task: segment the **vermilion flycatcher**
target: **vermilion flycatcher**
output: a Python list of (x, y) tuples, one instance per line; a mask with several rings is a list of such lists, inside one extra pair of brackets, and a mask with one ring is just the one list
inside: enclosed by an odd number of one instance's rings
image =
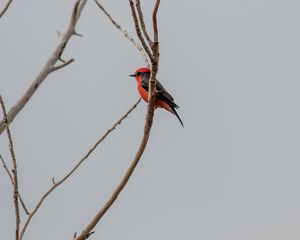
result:
[[(159, 107), (163, 108), (167, 110), (176, 116), (180, 122), (182, 126), (184, 126), (182, 121), (177, 113), (175, 109), (179, 108), (179, 107), (174, 101), (173, 97), (169, 94), (158, 80), (156, 80), (156, 87), (158, 94), (156, 98), (155, 105), (155, 107)], [(138, 91), (140, 95), (144, 101), (148, 102), (148, 98), (149, 80), (151, 73), (150, 69), (148, 68), (140, 68), (136, 70), (134, 74), (130, 75), (131, 77), (135, 77), (137, 81), (138, 85)]]

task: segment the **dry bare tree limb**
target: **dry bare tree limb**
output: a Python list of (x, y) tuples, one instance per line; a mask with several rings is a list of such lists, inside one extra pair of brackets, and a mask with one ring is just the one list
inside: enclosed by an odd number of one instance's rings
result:
[(115, 201), (120, 193), (126, 185), (131, 176), (141, 157), (144, 151), (148, 141), (150, 133), (150, 130), (152, 126), (154, 113), (154, 99), (153, 97), (153, 101), (150, 102), (148, 109), (145, 126), (144, 130), (144, 134), (138, 150), (134, 159), (123, 177), (121, 181), (112, 194), (108, 200), (103, 206), (97, 213), (94, 217), (81, 233), (80, 235), (76, 237), (76, 240), (84, 240), (88, 238), (91, 234), (93, 229), (104, 215), (107, 211), (112, 205)]
[(153, 35), (154, 40), (153, 44), (151, 46), (153, 57), (151, 63), (151, 76), (149, 80), (149, 91), (148, 95), (149, 101), (156, 90), (156, 76), (158, 71), (159, 57), (159, 48), (158, 35), (157, 16), (157, 12), (159, 7), (160, 1), (161, 0), (156, 0), (155, 6), (152, 14), (153, 30), (154, 37)]
[(18, 198), (19, 200), (18, 183), (17, 164), (16, 158), (14, 150), (13, 142), (7, 118), (7, 115), (4, 102), (3, 101), (1, 94), (0, 97), (0, 102), (4, 118), (4, 122), (6, 130), (9, 143), (9, 148), (12, 160), (13, 166), (12, 175), (14, 190), (13, 199), (14, 197), (15, 215), (16, 226), (15, 233), (15, 240), (19, 240), (20, 219), (20, 214), (19, 203)]
[(80, 160), (63, 178), (57, 182), (56, 183), (52, 177), (52, 182), (53, 184), (51, 188), (42, 196), (36, 205), (31, 213), (27, 218), (21, 231), (19, 240), (23, 240), (22, 239), (31, 220), (41, 206), (44, 201), (49, 195), (52, 192), (59, 186), (69, 178), (79, 167), (90, 155), (97, 147), (117, 126), (121, 124), (121, 123), (136, 107), (140, 102), (142, 100), (139, 98), (137, 102), (109, 129), (106, 132), (89, 150)]
[(9, 7), (13, 0), (8, 0), (8, 1), (1, 12), (0, 13), (0, 18), (3, 16)]
[(145, 51), (128, 33), (128, 31), (115, 21), (111, 16), (100, 3), (98, 0), (94, 0), (96, 4), (103, 12), (109, 19), (116, 28), (121, 31), (124, 35), (137, 49), (141, 54), (148, 68), (150, 66), (147, 55), (145, 52)]
[[(11, 181), (12, 185), (13, 187), (14, 185), (14, 183), (13, 178), (8, 168), (6, 163), (3, 158), (1, 154), (0, 153), (0, 158), (3, 165), (3, 167), (8, 175)], [(30, 213), (27, 208), (21, 196), (20, 192), (19, 190), (19, 194), (18, 194), (20, 202), (23, 208), (24, 211), (28, 216)]]
[(142, 44), (144, 49), (148, 55), (152, 63), (152, 60), (153, 62), (152, 55), (149, 48), (148, 49), (147, 43), (146, 43), (141, 31), (139, 24), (139, 22), (135, 8), (133, 1), (134, 0), (129, 0), (130, 5), (133, 18), (137, 35), (140, 40)]
[[(84, 240), (88, 239), (92, 232), (91, 232), (101, 219), (104, 215), (117, 199), (119, 195), (126, 185), (142, 156), (148, 142), (153, 121), (155, 106), (155, 102), (157, 94), (155, 91), (156, 87), (156, 81), (155, 81), (158, 69), (159, 57), (158, 32), (157, 34), (157, 22), (156, 18), (157, 12), (159, 5), (160, 0), (157, 0), (153, 12), (153, 25), (155, 25), (156, 33), (154, 33), (154, 37), (155, 41), (152, 47), (153, 55), (149, 56), (151, 60), (151, 69), (150, 88), (152, 88), (152, 93), (147, 94), (150, 96), (148, 103), (148, 108), (145, 123), (143, 136), (141, 142), (134, 159), (133, 160), (122, 179), (108, 200), (96, 214), (86, 227), (84, 229), (79, 236), (77, 236), (75, 240)], [(138, 36), (140, 31), (136, 24), (138, 20), (137, 20), (132, 0), (129, 0), (133, 15), (134, 20), (136, 25), (136, 30)], [(145, 48), (144, 43), (143, 46)]]
[[(74, 5), (69, 25), (65, 33), (62, 33), (58, 44), (55, 50), (39, 74), (26, 91), (25, 93), (19, 100), (10, 110), (7, 115), (9, 125), (13, 121), (16, 116), (23, 108), (49, 74), (53, 72), (53, 68), (57, 62), (61, 59), (61, 56), (68, 42), (72, 35), (74, 35), (76, 25), (82, 11), (87, 1), (88, 0), (77, 0)], [(5, 128), (4, 126), (5, 124), (3, 120), (0, 123), (0, 136)], [(61, 68), (57, 68), (57, 70)], [(69, 64), (65, 65), (66, 66)]]
[(152, 41), (148, 34), (146, 30), (146, 28), (143, 15), (141, 8), (140, 0), (136, 0), (136, 8), (139, 16), (139, 20), (141, 27), (142, 30), (144, 35), (146, 38), (150, 46), (152, 45)]

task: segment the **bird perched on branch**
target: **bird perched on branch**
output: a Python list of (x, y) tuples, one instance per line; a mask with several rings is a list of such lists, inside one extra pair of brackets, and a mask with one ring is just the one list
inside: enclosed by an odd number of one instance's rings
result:
[[(156, 86), (157, 94), (155, 103), (155, 107), (158, 107), (163, 108), (170, 112), (176, 116), (180, 122), (182, 126), (184, 126), (182, 121), (176, 111), (179, 107), (174, 101), (173, 97), (170, 95), (158, 80), (156, 80)], [(148, 68), (138, 68), (135, 72), (135, 73), (129, 76), (133, 77), (137, 80), (138, 86), (138, 91), (140, 95), (144, 101), (148, 102), (148, 98), (149, 80), (151, 74), (151, 70)]]

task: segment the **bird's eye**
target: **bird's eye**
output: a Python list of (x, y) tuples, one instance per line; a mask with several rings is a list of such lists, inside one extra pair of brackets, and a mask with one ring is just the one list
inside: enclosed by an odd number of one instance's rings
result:
[(139, 76), (141, 75), (141, 72), (137, 72), (136, 75)]

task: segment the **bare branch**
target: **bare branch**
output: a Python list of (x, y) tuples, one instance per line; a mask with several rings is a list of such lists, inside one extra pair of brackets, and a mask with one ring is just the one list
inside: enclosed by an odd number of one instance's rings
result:
[(156, 76), (158, 71), (159, 57), (159, 47), (158, 36), (157, 17), (157, 12), (159, 7), (160, 1), (161, 0), (156, 0), (155, 6), (152, 15), (153, 28), (154, 36), (154, 41), (151, 47), (153, 56), (151, 63), (151, 76), (149, 80), (149, 90), (148, 97), (149, 101), (155, 93), (156, 89)]
[(3, 165), (3, 167), (8, 175), (11, 181), (12, 185), (14, 185), (13, 178), (8, 168), (6, 163), (3, 158), (1, 154), (0, 153), (0, 158)]
[(1, 105), (4, 118), (4, 121), (8, 139), (9, 141), (9, 148), (12, 160), (13, 166), (13, 173), (12, 177), (13, 181), (14, 191), (13, 198), (14, 196), (15, 216), (16, 226), (15, 235), (15, 239), (17, 240), (19, 239), (20, 219), (20, 214), (18, 196), (19, 196), (18, 189), (18, 182), (17, 167), (17, 163), (14, 150), (13, 142), (9, 126), (7, 118), (7, 115), (4, 103), (1, 94), (0, 97), (0, 103)]
[(150, 51), (147, 45), (143, 36), (139, 25), (139, 21), (137, 17), (137, 14), (135, 9), (134, 4), (132, 0), (129, 0), (130, 5), (133, 18), (137, 35), (141, 42), (144, 48), (144, 49), (148, 55), (152, 63), (152, 61), (153, 61), (151, 52)]
[(126, 185), (133, 172), (139, 161), (144, 151), (148, 141), (153, 120), (154, 112), (154, 99), (156, 98), (152, 98), (153, 101), (150, 102), (148, 109), (145, 126), (144, 131), (144, 135), (142, 139), (141, 143), (135, 157), (130, 166), (123, 177), (121, 181), (114, 191), (111, 196), (101, 209), (100, 209), (91, 221), (76, 239), (77, 240), (84, 240), (88, 238), (91, 234), (93, 229), (107, 211), (112, 205), (115, 201), (120, 193)]
[(53, 184), (51, 188), (43, 195), (34, 208), (31, 214), (27, 218), (23, 227), (21, 230), (20, 236), (20, 240), (22, 240), (23, 237), (30, 222), (32, 218), (38, 210), (44, 201), (48, 196), (53, 191), (70, 177), (78, 168), (90, 155), (105, 138), (119, 125), (120, 125), (123, 120), (134, 110), (141, 100), (142, 99), (138, 99), (138, 100), (121, 118), (109, 129), (106, 132), (92, 147), (85, 155), (62, 179), (57, 182), (54, 181), (54, 178), (52, 178), (52, 182)]
[[(29, 87), (23, 96), (19, 100), (10, 110), (7, 115), (7, 119), (9, 124), (13, 121), (16, 116), (23, 108), (49, 74), (53, 72), (52, 68), (61, 57), (66, 45), (71, 37), (75, 32), (75, 27), (82, 11), (87, 1), (88, 0), (77, 0), (74, 5), (69, 25), (65, 33), (61, 33), (61, 36), (58, 44), (55, 50), (39, 74)], [(0, 136), (5, 128), (4, 119), (0, 123)]]
[(144, 20), (143, 14), (141, 9), (140, 0), (136, 0), (136, 8), (139, 16), (139, 20), (141, 27), (142, 30), (144, 35), (146, 38), (150, 46), (152, 45), (152, 41), (149, 36), (146, 30), (146, 28)]
[(156, 15), (157, 13), (160, 1), (158, 0), (156, 2), (153, 12), (154, 40), (156, 41), (152, 45), (152, 55), (146, 50), (147, 46), (143, 42), (138, 24), (138, 22), (132, 0), (129, 0), (136, 28), (137, 33), (142, 43), (144, 48), (148, 54), (151, 60), (151, 70), (150, 87), (148, 95), (149, 96), (148, 107), (145, 124), (143, 137), (134, 159), (133, 160), (122, 179), (108, 200), (96, 214), (90, 222), (76, 239), (77, 240), (85, 240), (89, 238), (91, 232), (101, 219), (104, 215), (117, 199), (119, 195), (126, 185), (142, 156), (147, 144), (150, 134), (151, 126), (152, 128), (155, 106), (155, 102), (157, 94), (155, 91), (156, 87), (156, 77), (158, 69), (159, 57), (159, 50)]
[(62, 63), (63, 64), (61, 64), (54, 66), (50, 67), (49, 70), (51, 72), (56, 71), (64, 67), (65, 67), (75, 61), (74, 59), (71, 59), (67, 61)]
[(8, 1), (3, 9), (0, 13), (0, 18), (3, 16), (9, 7), (13, 0), (8, 0)]
[(77, 33), (75, 30), (73, 34), (78, 37), (83, 37), (83, 34)]
[(148, 67), (150, 66), (147, 55), (146, 54), (144, 49), (128, 34), (128, 31), (118, 24), (105, 9), (100, 3), (98, 0), (94, 0), (96, 4), (103, 12), (109, 19), (116, 28), (121, 31), (124, 35), (137, 49), (141, 54), (145, 62)]
[(27, 208), (21, 196), (20, 191), (19, 194), (19, 199), (24, 210), (27, 215), (30, 215), (30, 213)]
[(153, 26), (154, 38), (154, 42), (158, 42), (158, 35), (157, 20), (157, 12), (159, 7), (160, 1), (161, 0), (156, 0), (156, 2), (153, 12), (152, 16)]
[[(14, 183), (13, 178), (8, 168), (6, 163), (3, 158), (1, 154), (0, 153), (0, 158), (3, 165), (3, 167), (8, 175), (11, 181), (12, 185), (13, 187), (14, 185)], [(18, 193), (19, 199), (20, 201), (23, 208), (23, 209), (28, 216), (30, 214), (21, 196), (20, 192), (19, 190), (19, 195)]]

